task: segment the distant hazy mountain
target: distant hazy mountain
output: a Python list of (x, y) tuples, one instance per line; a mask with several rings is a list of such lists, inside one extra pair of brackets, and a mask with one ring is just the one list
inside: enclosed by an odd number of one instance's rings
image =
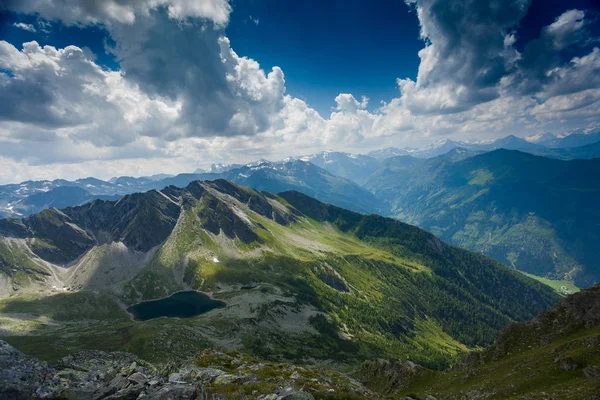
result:
[(309, 162), (299, 160), (275, 162), (260, 160), (249, 164), (225, 170), (219, 173), (203, 173), (181, 174), (153, 183), (153, 188), (158, 189), (171, 185), (181, 187), (185, 186), (194, 180), (205, 180), (224, 179), (260, 190), (275, 192), (290, 190), (296, 190), (325, 202), (335, 204), (356, 211), (368, 213), (379, 212), (386, 213), (385, 204), (367, 190), (350, 180), (334, 174)]
[(78, 205), (96, 198), (105, 199), (119, 197), (124, 194), (146, 189), (151, 180), (144, 178), (131, 178), (123, 177), (110, 182), (103, 181), (95, 178), (86, 178), (73, 181), (69, 181), (60, 179), (52, 181), (28, 181), (18, 184), (0, 185), (0, 217), (27, 215), (38, 212), (47, 207), (62, 207)]
[(139, 178), (127, 176), (124, 176), (111, 179), (110, 184), (111, 182), (114, 186), (106, 190), (117, 190), (117, 188), (122, 188), (121, 190), (127, 192), (131, 189), (136, 188), (141, 188), (147, 185), (151, 185), (151, 183), (156, 181), (149, 178), (141, 177)]
[(359, 183), (379, 167), (379, 160), (369, 155), (354, 154), (341, 152), (322, 151), (324, 152), (298, 157), (291, 157), (286, 160), (299, 160), (312, 163), (328, 171), (333, 174), (353, 181)]
[(431, 158), (439, 156), (447, 153), (456, 148), (472, 149), (473, 145), (464, 142), (449, 140), (442, 140), (426, 147), (421, 149), (415, 149), (410, 151), (410, 155), (414, 157), (421, 158)]
[(94, 199), (118, 199), (122, 195), (94, 195), (84, 189), (77, 187), (65, 186), (61, 186), (48, 191), (35, 193), (29, 196), (13, 207), (14, 211), (24, 215), (27, 215), (39, 212), (44, 209), (52, 207), (59, 208), (64, 208), (70, 206), (83, 204)]
[(371, 152), (367, 154), (380, 161), (397, 156), (409, 155), (416, 158), (433, 158), (447, 153), (457, 148), (460, 148), (476, 152), (492, 151), (498, 149), (521, 150), (526, 151), (545, 148), (542, 146), (517, 137), (513, 135), (512, 135), (492, 141), (479, 143), (472, 143), (447, 139), (439, 141), (425, 147), (419, 148), (404, 148), (406, 149), (388, 148)]
[(553, 148), (565, 148), (578, 147), (596, 143), (600, 141), (600, 131), (595, 131), (586, 134), (584, 133), (575, 133), (562, 137), (556, 137), (553, 139), (546, 140), (541, 143), (546, 147)]
[(156, 175), (147, 176), (142, 178), (146, 178), (152, 181), (157, 181), (168, 178), (174, 176), (171, 174), (154, 174)]
[(560, 147), (548, 148), (546, 147), (528, 151), (533, 154), (553, 158), (565, 160), (584, 159), (600, 158), (600, 141), (577, 147)]
[(529, 140), (510, 135), (490, 142), (480, 143), (473, 143), (449, 140), (443, 140), (422, 148), (408, 148), (404, 149), (390, 148), (374, 151), (367, 154), (380, 161), (399, 155), (409, 155), (418, 158), (432, 158), (447, 153), (456, 148), (461, 148), (476, 152), (486, 152), (499, 149), (516, 150), (562, 159), (591, 158), (600, 156), (594, 150), (584, 149), (577, 151), (547, 151), (551, 149), (562, 149), (580, 147), (600, 143), (600, 132), (587, 134), (572, 134), (561, 138), (549, 133), (543, 134)]
[(481, 252), (518, 269), (541, 275), (575, 278), (583, 286), (600, 281), (600, 248), (597, 244), (600, 240), (600, 159), (563, 161), (540, 157), (517, 151), (498, 150), (462, 159), (454, 157), (439, 157), (419, 162), (401, 157), (389, 159), (386, 165), (372, 175), (364, 186), (378, 197), (388, 202), (393, 215), (404, 221), (415, 224), (459, 246)]
[[(108, 182), (93, 178), (87, 178), (74, 181), (59, 180), (51, 181), (31, 181), (20, 184), (0, 186), (0, 217), (19, 216), (26, 216), (48, 207), (60, 207), (75, 206), (94, 199), (118, 198), (122, 195), (173, 186), (183, 187), (196, 180), (206, 180), (223, 178), (261, 190), (276, 192), (288, 190), (296, 190), (319, 199), (356, 211), (368, 213), (378, 212), (385, 213), (384, 205), (374, 195), (351, 180), (333, 174), (313, 164), (300, 160), (276, 163), (262, 160), (244, 165), (215, 165), (207, 170), (212, 172), (178, 174), (160, 179), (149, 177), (138, 178), (127, 176), (113, 178)], [(352, 168), (351, 157), (340, 153), (336, 160), (348, 160), (347, 167)], [(356, 168), (364, 161), (376, 161), (366, 156), (358, 156)], [(362, 168), (365, 174), (372, 172), (374, 168)], [(324, 158), (314, 158), (318, 161)]]
[(499, 149), (528, 151), (544, 147), (538, 144), (529, 142), (525, 139), (519, 138), (513, 135), (509, 135), (509, 136), (502, 138), (496, 140), (488, 144), (481, 144), (470, 146), (470, 149), (474, 150), (483, 151), (491, 151)]
[(548, 133), (544, 133), (532, 136), (526, 138), (526, 140), (532, 143), (543, 144), (557, 139), (558, 137), (555, 135), (551, 133), (547, 132)]
[(228, 171), (232, 169), (241, 167), (243, 165), (241, 164), (230, 164), (214, 163), (208, 168), (204, 169), (200, 168), (195, 170), (194, 172), (195, 174), (214, 173), (220, 173)]
[(410, 150), (405, 149), (401, 149), (393, 147), (386, 148), (372, 151), (366, 154), (374, 158), (379, 161), (381, 161), (393, 157), (399, 156), (410, 155)]
[(295, 190), (325, 202), (333, 204), (355, 211), (366, 213), (385, 213), (384, 204), (371, 193), (350, 180), (334, 174), (310, 162), (296, 160), (280, 163), (274, 163), (266, 161), (254, 163), (219, 174), (203, 175), (203, 179), (223, 178), (236, 183), (271, 192), (278, 192), (290, 190)]

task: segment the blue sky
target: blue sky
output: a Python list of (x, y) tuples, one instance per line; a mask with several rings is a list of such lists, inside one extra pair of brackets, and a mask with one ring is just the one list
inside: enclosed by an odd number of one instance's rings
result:
[(274, 159), (327, 149), (361, 152), (385, 146), (419, 146), (443, 139), (489, 140), (509, 134), (525, 137), (547, 132), (565, 134), (574, 131), (588, 132), (600, 128), (600, 10), (596, 0), (464, 0), (348, 1), (204, 0), (193, 2), (178, 0), (9, 0), (0, 20), (0, 102), (0, 166), (7, 176), (0, 179), (114, 174), (124, 169), (131, 175), (190, 170), (216, 162), (249, 161), (261, 157)]
[[(419, 24), (415, 13), (402, 1), (373, 0), (368, 2), (353, 0), (290, 2), (286, 1), (266, 0), (262, 1), (235, 1), (230, 24), (226, 32), (236, 51), (260, 61), (267, 68), (278, 64), (285, 72), (288, 91), (295, 96), (305, 99), (323, 115), (328, 115), (331, 107), (335, 106), (333, 99), (340, 93), (358, 93), (375, 100), (375, 107), (379, 100), (389, 101), (399, 93), (394, 80), (398, 77), (416, 78), (419, 63), (418, 52), (423, 45), (419, 37)], [(249, 15), (259, 20), (258, 26), (250, 22)]]

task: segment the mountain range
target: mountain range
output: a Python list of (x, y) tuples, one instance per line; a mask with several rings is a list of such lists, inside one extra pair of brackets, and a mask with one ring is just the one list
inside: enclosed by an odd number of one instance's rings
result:
[[(600, 280), (600, 274), (595, 261), (598, 217), (595, 205), (599, 188), (597, 160), (582, 160), (600, 149), (600, 141), (578, 147), (559, 147), (590, 142), (597, 138), (599, 133), (575, 134), (560, 138), (547, 134), (528, 141), (511, 136), (491, 143), (474, 145), (447, 141), (418, 152), (389, 148), (363, 156), (340, 152), (326, 152), (274, 162), (263, 160), (245, 165), (213, 165), (209, 170), (173, 176), (161, 175), (140, 178), (120, 177), (107, 181), (91, 178), (76, 180), (30, 181), (19, 184), (0, 186), (0, 217), (27, 216), (51, 207), (60, 208), (84, 204), (94, 200), (116, 200), (126, 194), (164, 188), (170, 186), (184, 187), (193, 181), (222, 179), (275, 193), (293, 189), (328, 203), (366, 214), (374, 213), (393, 217), (431, 231), (450, 243), (490, 256), (508, 266), (546, 278), (574, 281), (582, 288)], [(492, 150), (498, 146), (523, 149), (518, 151)], [(557, 161), (570, 158), (582, 158), (576, 161)], [(530, 154), (541, 154), (545, 157), (535, 157)]]
[(597, 260), (600, 255), (595, 247), (600, 219), (597, 205), (600, 200), (600, 159), (563, 161), (536, 156), (517, 151), (500, 150), (473, 156), (465, 155), (464, 151), (456, 150), (448, 155), (422, 161), (399, 157), (388, 160), (386, 166), (374, 173), (365, 187), (390, 204), (390, 214), (401, 220), (417, 225), (456, 245), (483, 253), (520, 270), (543, 276), (574, 279), (582, 286), (588, 286), (600, 280)]
[[(363, 186), (375, 171), (385, 166), (386, 160), (399, 156), (409, 156), (422, 159), (434, 158), (448, 153), (455, 149), (466, 149), (472, 155), (499, 149), (518, 150), (555, 159), (588, 159), (600, 157), (600, 132), (575, 133), (562, 137), (546, 134), (527, 140), (511, 136), (485, 143), (473, 143), (445, 140), (420, 149), (414, 148), (397, 149), (392, 147), (361, 154), (327, 151), (273, 162), (261, 160), (248, 164), (214, 164), (206, 169), (198, 169), (192, 173), (183, 173), (176, 176), (165, 174), (137, 178), (128, 176), (116, 177), (106, 181), (90, 177), (71, 181), (60, 179), (52, 181), (28, 181), (17, 184), (0, 185), (0, 217), (20, 216), (33, 214), (49, 207), (59, 207), (82, 204), (93, 199), (108, 199), (132, 193), (163, 188), (171, 184), (184, 186), (194, 180), (222, 178), (256, 187), (262, 190), (280, 191), (288, 189), (294, 189), (356, 211), (386, 213), (381, 207), (381, 202), (356, 188), (352, 183)], [(301, 181), (303, 177), (309, 179), (311, 172), (322, 177), (310, 183)], [(327, 172), (315, 169), (311, 171), (302, 162), (316, 165)], [(259, 172), (260, 168), (269, 169), (272, 173)], [(342, 178), (352, 182), (343, 182)], [(336, 192), (339, 187), (342, 193)]]
[(166, 175), (137, 178), (124, 176), (105, 181), (94, 178), (87, 178), (74, 181), (59, 180), (49, 181), (29, 181), (18, 184), (0, 186), (0, 217), (25, 216), (38, 212), (49, 207), (62, 207), (80, 205), (94, 199), (117, 199), (126, 194), (164, 188), (171, 185), (184, 186), (195, 180), (225, 179), (259, 189), (276, 192), (288, 190), (297, 190), (320, 199), (360, 212), (370, 212), (381, 211), (382, 202), (353, 181), (335, 175), (310, 163), (299, 160), (276, 163), (262, 160), (258, 162), (232, 168), (213, 168), (212, 172), (184, 173), (174, 176)]
[[(60, 210), (52, 208), (24, 218), (0, 220), (0, 301), (1, 339), (48, 360), (91, 345), (100, 350), (128, 350), (153, 360), (185, 357), (187, 349), (213, 347), (238, 348), (268, 358), (337, 360), (343, 364), (381, 356), (409, 357), (422, 365), (439, 368), (449, 365), (456, 356), (473, 347), (487, 345), (508, 322), (528, 319), (552, 305), (559, 296), (550, 288), (488, 258), (446, 244), (425, 231), (390, 218), (360, 214), (322, 202), (293, 190), (274, 195), (219, 179), (129, 195), (117, 200), (101, 200)], [(160, 318), (133, 322), (122, 307), (192, 289), (207, 293), (225, 305), (193, 318), (169, 321)]]

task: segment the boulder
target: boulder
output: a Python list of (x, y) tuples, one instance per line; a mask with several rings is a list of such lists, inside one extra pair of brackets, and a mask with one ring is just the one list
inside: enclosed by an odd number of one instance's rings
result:
[(175, 384), (171, 385), (165, 386), (155, 391), (149, 391), (144, 398), (150, 400), (176, 400), (199, 399), (203, 399), (206, 397), (203, 390), (194, 385), (186, 384)]
[(223, 375), (219, 375), (214, 381), (214, 384), (219, 385), (223, 385), (230, 384), (234, 383), (239, 380), (239, 376), (231, 374), (221, 374)]
[(292, 391), (290, 392), (285, 394), (279, 397), (278, 400), (314, 400), (314, 398), (310, 393), (302, 391)]
[(136, 372), (128, 377), (127, 379), (134, 384), (143, 385), (148, 381), (148, 378), (143, 374), (139, 372)]
[(586, 378), (593, 378), (600, 377), (600, 368), (599, 368), (595, 366), (588, 366), (590, 367), (586, 367), (583, 371)]

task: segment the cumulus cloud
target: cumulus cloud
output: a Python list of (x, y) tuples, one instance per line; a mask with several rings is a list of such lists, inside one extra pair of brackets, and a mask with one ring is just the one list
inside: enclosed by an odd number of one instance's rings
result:
[[(114, 55), (121, 68), (111, 72), (98, 65), (90, 51), (74, 46), (58, 48), (31, 42), (18, 47), (0, 40), (0, 102), (7, 105), (0, 108), (0, 166), (11, 160), (33, 176), (43, 176), (35, 166), (52, 165), (57, 174), (103, 175), (115, 170), (133, 174), (188, 171), (213, 162), (243, 162), (262, 157), (279, 158), (330, 148), (360, 150), (387, 145), (421, 145), (437, 134), (464, 138), (481, 135), (497, 136), (508, 133), (552, 131), (590, 126), (597, 120), (600, 103), (600, 50), (590, 48), (589, 17), (582, 10), (568, 10), (541, 30), (539, 37), (526, 44), (522, 53), (516, 49), (519, 22), (527, 12), (530, 0), (406, 0), (417, 13), (424, 45), (416, 80), (399, 77), (397, 97), (374, 108), (359, 94), (341, 93), (336, 97), (330, 115), (322, 116), (305, 102), (286, 93), (284, 72), (278, 66), (265, 71), (257, 61), (236, 53), (224, 32), (232, 9), (227, 0), (106, 0), (9, 0), (8, 5), (12, 11), (39, 14), (39, 24), (96, 25), (103, 27), (112, 40), (106, 50)], [(588, 49), (574, 56), (572, 49)]]
[(572, 125), (576, 118), (585, 118), (580, 123), (589, 123), (599, 94), (594, 89), (599, 87), (598, 49), (594, 48), (590, 53), (571, 58), (565, 57), (569, 52), (593, 42), (588, 29), (589, 23), (583, 10), (569, 10), (556, 18), (554, 22), (542, 29), (539, 37), (527, 43), (522, 54), (515, 48), (517, 26), (528, 10), (530, 0), (490, 1), (475, 2), (467, 0), (406, 0), (416, 10), (421, 26), (421, 35), (426, 45), (419, 53), (421, 60), (416, 81), (409, 79), (398, 79), (399, 97), (381, 109), (383, 116), (377, 126), (385, 126), (388, 119), (400, 122), (400, 126), (418, 130), (427, 135), (462, 135), (487, 133), (494, 136), (495, 132), (516, 133), (529, 129), (545, 129), (552, 120), (554, 131)]
[[(269, 139), (302, 142), (306, 136), (298, 135), (303, 125), (312, 132), (322, 128), (320, 116), (303, 102), (285, 95), (284, 74), (278, 66), (265, 73), (256, 61), (237, 55), (221, 31), (230, 11), (229, 3), (217, 0), (212, 2), (148, 1), (79, 2), (61, 1), (27, 1), (12, 4), (14, 11), (37, 12), (44, 18), (60, 20), (63, 24), (103, 24), (115, 44), (107, 49), (115, 55), (120, 65), (119, 71), (106, 71), (96, 64), (90, 51), (73, 46), (60, 49), (31, 42), (19, 49), (6, 42), (0, 42), (0, 101), (10, 106), (0, 108), (1, 146), (0, 155), (33, 165), (68, 163), (98, 160), (136, 159), (141, 157), (178, 158), (184, 164), (191, 159), (185, 153), (195, 150), (193, 159), (203, 158), (202, 154), (215, 156), (221, 151), (231, 154), (277, 151), (269, 143)], [(44, 151), (43, 146), (52, 146), (51, 151)], [(260, 133), (263, 137), (250, 139)]]
[[(518, 69), (515, 74), (511, 77), (510, 84), (516, 86), (520, 93), (526, 95), (537, 95), (540, 91), (548, 92), (547, 86), (559, 86), (558, 80), (565, 78), (569, 80), (578, 79), (572, 75), (579, 73), (579, 77), (587, 80), (590, 76), (582, 70), (577, 70), (572, 63), (577, 63), (576, 59), (568, 60), (572, 50), (586, 45), (592, 42), (588, 27), (590, 22), (585, 19), (585, 13), (580, 10), (569, 10), (557, 17), (553, 23), (543, 28), (539, 38), (533, 40), (526, 44), (524, 51), (517, 63)], [(564, 87), (558, 91), (575, 91), (582, 90), (580, 84), (567, 89), (567, 85), (561, 85)], [(570, 71), (570, 77), (565, 76)]]
[(10, 71), (10, 75), (0, 72), (0, 101), (4, 106), (0, 108), (0, 119), (30, 125), (28, 132), (37, 131), (33, 136), (56, 135), (56, 130), (63, 129), (70, 138), (80, 140), (84, 139), (99, 146), (116, 146), (131, 142), (139, 135), (149, 135), (166, 128), (178, 115), (179, 104), (159, 97), (150, 98), (136, 86), (125, 80), (120, 72), (105, 71), (93, 62), (93, 55), (75, 46), (58, 49), (51, 46), (42, 47), (36, 42), (25, 43), (21, 51), (5, 41), (0, 41), (0, 70)]
[(545, 74), (547, 78), (546, 83), (541, 92), (536, 95), (540, 98), (548, 99), (553, 96), (574, 93), (600, 87), (600, 49), (596, 47), (587, 55), (580, 57), (574, 57), (568, 64), (550, 69)]
[(335, 110), (331, 113), (324, 132), (324, 139), (326, 143), (343, 143), (349, 145), (362, 141), (371, 134), (373, 124), (377, 116), (366, 110), (368, 99), (364, 97), (360, 103), (352, 94), (339, 94), (335, 99), (336, 105)]
[[(230, 5), (219, 0), (192, 2), (154, 0), (150, 1), (92, 2), (78, 2), (74, 5), (67, 2), (24, 2), (20, 6), (38, 10), (43, 16), (61, 18), (66, 23), (104, 23), (115, 43), (109, 50), (117, 57), (121, 67), (120, 74), (125, 81), (151, 99), (160, 98), (177, 105), (178, 117), (167, 130), (153, 129), (143, 134), (174, 140), (190, 136), (206, 137), (217, 136), (253, 135), (268, 129), (271, 123), (271, 116), (276, 115), (283, 106), (284, 81), (283, 72), (277, 67), (265, 74), (257, 62), (236, 54), (218, 26), (205, 24), (207, 18), (216, 23), (226, 23)], [(40, 99), (45, 99), (48, 106), (43, 111), (53, 110), (38, 118), (51, 123), (68, 123), (67, 116), (75, 119), (76, 112), (54, 112), (55, 91), (37, 77), (30, 74), (31, 84), (44, 94)], [(122, 7), (118, 18), (111, 13), (112, 7)], [(182, 17), (202, 17), (182, 21)], [(127, 10), (131, 11), (132, 17), (124, 17)], [(26, 102), (28, 96), (24, 93), (21, 97)], [(4, 79), (17, 84), (15, 79)], [(23, 115), (24, 120), (34, 121)]]
[(403, 105), (415, 113), (449, 113), (463, 111), (479, 103), (492, 100), (499, 95), (497, 86), (505, 75), (511, 70), (516, 51), (511, 46), (510, 33), (527, 12), (530, 0), (480, 1), (456, 0), (407, 0), (416, 10), (421, 26), (421, 36), (426, 45), (418, 54), (421, 60), (416, 83), (410, 79), (399, 79), (398, 84), (401, 91)]

